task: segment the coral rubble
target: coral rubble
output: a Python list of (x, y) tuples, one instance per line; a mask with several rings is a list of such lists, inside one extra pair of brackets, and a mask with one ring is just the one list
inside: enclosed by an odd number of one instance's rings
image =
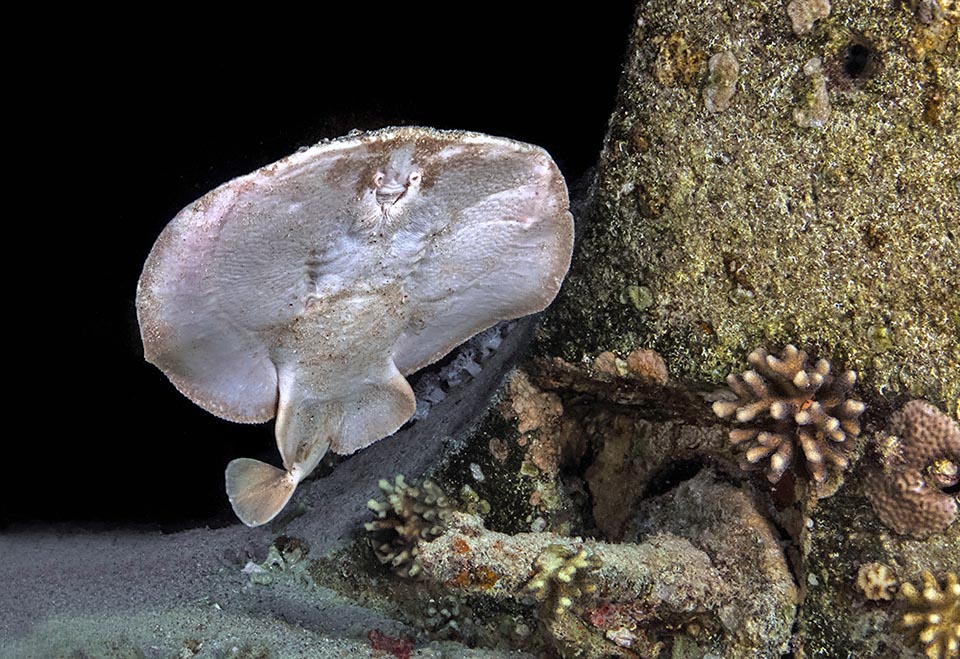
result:
[(829, 0), (791, 0), (787, 6), (787, 13), (790, 19), (793, 31), (796, 35), (803, 35), (809, 33), (812, 29), (814, 24), (817, 20), (828, 17), (831, 10), (831, 6)]
[(876, 512), (884, 524), (898, 533), (921, 538), (944, 531), (956, 518), (958, 506), (956, 496), (942, 490), (956, 485), (960, 463), (960, 429), (956, 423), (934, 406), (922, 400), (912, 400), (890, 417), (886, 433), (880, 435), (873, 443), (880, 467), (873, 469), (866, 492)]
[(858, 418), (865, 408), (863, 403), (846, 397), (856, 380), (856, 373), (850, 370), (834, 377), (829, 361), (822, 359), (810, 367), (806, 353), (792, 345), (787, 345), (779, 359), (760, 348), (754, 350), (747, 359), (753, 368), (740, 375), (732, 374), (726, 379), (737, 399), (733, 401), (718, 401), (713, 404), (713, 412), (722, 418), (733, 418), (740, 423), (751, 423), (753, 427), (730, 430), (730, 439), (733, 445), (746, 445), (745, 459), (748, 466), (769, 459), (766, 473), (769, 482), (776, 483), (795, 460), (795, 453), (798, 448), (802, 451), (808, 473), (818, 483), (824, 483), (830, 471), (841, 471), (847, 467), (855, 438), (861, 433)]
[(906, 611), (903, 616), (903, 624), (909, 628), (919, 628), (919, 640), (924, 647), (924, 653), (930, 659), (956, 659), (960, 654), (960, 584), (955, 573), (946, 573), (945, 584), (942, 589), (933, 574), (924, 570), (922, 574), (923, 586), (919, 589), (909, 582), (902, 585), (900, 592), (906, 603)]
[(736, 88), (736, 84), (739, 73), (739, 65), (734, 54), (728, 51), (712, 55), (708, 63), (709, 71), (708, 80), (703, 92), (703, 96), (706, 109), (710, 112), (716, 112), (726, 110), (731, 104)]

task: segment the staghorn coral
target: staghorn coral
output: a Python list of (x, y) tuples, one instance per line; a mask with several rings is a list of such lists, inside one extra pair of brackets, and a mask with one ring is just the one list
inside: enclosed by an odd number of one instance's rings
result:
[(371, 535), (371, 546), (382, 564), (389, 564), (396, 573), (406, 578), (415, 578), (421, 570), (418, 543), (421, 539), (428, 542), (444, 533), (446, 521), (455, 509), (454, 504), (434, 482), (426, 480), (419, 486), (407, 484), (402, 475), (397, 475), (393, 484), (384, 479), (379, 482), (379, 486), (387, 501), (381, 502), (370, 500), (367, 506), (377, 514), (377, 519), (365, 524), (365, 528)]
[(889, 566), (875, 562), (862, 565), (858, 570), (857, 585), (863, 591), (865, 598), (872, 601), (883, 600), (892, 600), (896, 591), (897, 580)]
[(866, 493), (882, 522), (897, 533), (922, 538), (942, 532), (953, 522), (957, 513), (957, 498), (941, 489), (957, 485), (960, 460), (960, 429), (954, 421), (931, 404), (921, 400), (912, 400), (890, 418), (886, 432), (875, 440), (874, 447), (880, 465), (871, 471)]
[(960, 654), (960, 584), (955, 573), (951, 572), (947, 573), (944, 586), (941, 590), (935, 577), (928, 570), (922, 573), (923, 586), (920, 590), (910, 583), (904, 583), (901, 587), (900, 594), (906, 601), (906, 610), (902, 619), (904, 625), (909, 628), (920, 628), (918, 637), (924, 648), (924, 654), (930, 659), (956, 659)]
[(856, 372), (847, 371), (838, 376), (832, 375), (830, 363), (823, 358), (811, 367), (806, 353), (788, 344), (779, 359), (758, 347), (747, 358), (753, 368), (740, 375), (730, 374), (726, 380), (738, 400), (714, 402), (712, 409), (721, 418), (732, 418), (741, 423), (752, 423), (754, 427), (731, 429), (729, 436), (734, 446), (746, 445), (745, 459), (748, 467), (769, 458), (766, 474), (770, 482), (777, 483), (794, 460), (796, 447), (802, 450), (810, 476), (818, 483), (823, 483), (831, 471), (841, 471), (847, 467), (853, 448), (853, 439), (861, 433), (858, 418), (865, 408), (862, 402), (848, 399), (847, 395), (856, 381)]

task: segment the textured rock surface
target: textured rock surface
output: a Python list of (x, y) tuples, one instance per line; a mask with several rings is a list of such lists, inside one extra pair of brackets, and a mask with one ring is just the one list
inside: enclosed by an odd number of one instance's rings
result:
[[(619, 97), (600, 164), (592, 221), (578, 243), (575, 264), (551, 316), (552, 347), (571, 363), (609, 350), (625, 354), (637, 346), (652, 347), (665, 357), (673, 378), (716, 381), (737, 368), (755, 344), (777, 348), (789, 342), (826, 354), (861, 374), (861, 384), (872, 395), (910, 394), (953, 408), (960, 393), (960, 236), (956, 224), (960, 198), (960, 131), (956, 130), (960, 97), (960, 44), (957, 37), (958, 14), (945, 3), (890, 3), (874, 0), (839, 4), (798, 37), (784, 4), (680, 0), (641, 2)], [(737, 62), (736, 92), (723, 112), (709, 112), (703, 99), (717, 96), (716, 54)]]
[(725, 656), (779, 657), (788, 650), (798, 599), (798, 591), (786, 562), (776, 530), (760, 513), (748, 494), (737, 487), (717, 482), (709, 472), (704, 471), (664, 496), (646, 501), (639, 508), (633, 531), (626, 538), (644, 539), (656, 533), (672, 533), (687, 539), (696, 547), (709, 555), (713, 564), (734, 594), (730, 604), (720, 613), (727, 629), (735, 631), (727, 641)]
[(726, 657), (765, 657), (777, 659), (787, 650), (798, 595), (775, 533), (744, 493), (733, 486), (717, 484), (707, 472), (680, 486), (674, 493), (641, 509), (642, 529), (635, 530), (632, 538), (642, 537), (642, 542), (605, 543), (544, 533), (504, 534), (486, 530), (474, 516), (455, 516), (449, 532), (432, 542), (419, 545), (425, 577), (455, 590), (462, 590), (499, 600), (507, 598), (543, 601), (541, 621), (562, 657), (631, 656), (614, 639), (643, 654), (657, 655), (666, 648), (701, 647), (701, 652), (717, 652)]

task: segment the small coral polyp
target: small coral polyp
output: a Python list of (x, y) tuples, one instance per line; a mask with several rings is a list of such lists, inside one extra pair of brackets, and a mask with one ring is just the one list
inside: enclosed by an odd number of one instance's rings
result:
[(859, 417), (865, 408), (864, 403), (847, 397), (856, 381), (856, 372), (848, 371), (836, 376), (831, 373), (831, 363), (822, 358), (813, 366), (808, 365), (808, 354), (788, 344), (779, 358), (769, 354), (762, 348), (756, 348), (747, 359), (753, 368), (740, 375), (730, 374), (726, 380), (736, 397), (736, 401), (717, 401), (712, 405), (716, 416), (752, 426), (732, 429), (729, 435), (734, 446), (745, 446), (745, 467), (751, 467), (767, 459), (766, 476), (771, 483), (777, 483), (789, 467), (796, 462), (795, 454), (799, 448), (802, 452), (809, 475), (818, 483), (823, 483), (831, 472), (845, 470), (854, 447), (854, 440), (860, 433)]
[(922, 576), (923, 584), (920, 590), (910, 583), (903, 583), (900, 594), (906, 601), (906, 610), (902, 619), (904, 626), (911, 628), (919, 628), (919, 640), (928, 659), (957, 659), (960, 655), (960, 584), (956, 574), (951, 572), (946, 574), (944, 587), (940, 588), (937, 579), (929, 571), (923, 571)]

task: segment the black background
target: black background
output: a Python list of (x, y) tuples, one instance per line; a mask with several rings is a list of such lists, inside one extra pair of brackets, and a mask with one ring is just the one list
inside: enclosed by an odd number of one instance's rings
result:
[[(630, 2), (593, 2), (566, 13), (548, 2), (536, 10), (522, 3), (497, 9), (479, 2), (471, 18), (430, 13), (423, 6), (394, 4), (390, 16), (367, 4), (343, 16), (244, 16), (240, 26), (215, 21), (200, 25), (190, 15), (162, 16), (107, 34), (88, 17), (60, 44), (50, 36), (35, 47), (57, 49), (53, 63), (30, 72), (22, 119), (8, 130), (30, 143), (7, 190), (24, 205), (9, 221), (26, 231), (9, 243), (6, 329), (15, 339), (9, 342), (8, 384), (19, 394), (10, 400), (0, 483), (0, 525), (64, 522), (86, 526), (142, 525), (170, 529), (199, 524), (233, 523), (222, 482), (223, 467), (232, 457), (265, 455), (276, 461), (271, 425), (247, 426), (222, 421), (194, 406), (142, 358), (134, 304), (135, 285), (145, 258), (160, 230), (181, 208), (214, 187), (328, 136), (398, 124), (468, 129), (512, 138), (545, 146), (572, 183), (595, 163), (612, 108), (633, 13)], [(147, 24), (159, 30), (159, 36), (145, 37)]]

